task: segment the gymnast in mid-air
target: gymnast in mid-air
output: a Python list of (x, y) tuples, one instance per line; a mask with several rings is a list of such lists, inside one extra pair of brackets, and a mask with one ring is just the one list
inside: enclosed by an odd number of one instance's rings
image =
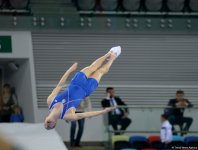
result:
[(89, 66), (76, 73), (66, 89), (62, 92), (61, 92), (69, 75), (77, 69), (77, 63), (74, 63), (65, 73), (61, 79), (58, 84), (53, 90), (47, 99), (47, 103), (49, 107), (50, 112), (49, 113), (45, 120), (45, 128), (48, 129), (53, 129), (56, 125), (58, 119), (62, 119), (68, 121), (72, 121), (96, 116), (104, 114), (111, 111), (115, 109), (115, 107), (109, 107), (99, 111), (86, 112), (82, 113), (75, 113), (75, 112), (82, 100), (83, 100), (88, 96), (92, 94), (97, 88), (100, 81), (104, 74), (106, 74), (115, 60), (121, 53), (121, 48), (122, 47), (118, 46), (110, 49), (110, 51), (106, 54), (95, 61)]

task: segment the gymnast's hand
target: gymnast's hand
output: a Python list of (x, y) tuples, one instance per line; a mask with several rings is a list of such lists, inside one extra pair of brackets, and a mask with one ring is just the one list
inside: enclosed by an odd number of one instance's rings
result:
[(73, 64), (69, 69), (70, 72), (72, 72), (76, 70), (77, 69), (78, 63), (77, 62)]
[(112, 111), (116, 109), (116, 107), (108, 107), (103, 110), (107, 113)]

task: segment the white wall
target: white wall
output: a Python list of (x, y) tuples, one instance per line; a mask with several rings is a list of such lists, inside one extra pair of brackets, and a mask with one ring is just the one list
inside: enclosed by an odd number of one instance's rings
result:
[(25, 59), (27, 60), (22, 62), (20, 66), (18, 71), (14, 73), (7, 75), (5, 75), (5, 79), (13, 85), (16, 89), (17, 94), (20, 105), (22, 106), (25, 114), (25, 121), (30, 122), (34, 122), (36, 115), (35, 117), (36, 110), (35, 112), (36, 105), (35, 76), (34, 69), (33, 56), (32, 49), (32, 45), (31, 32), (25, 31), (0, 31), (0, 35), (10, 35), (12, 38), (12, 53), (0, 53), (0, 59), (9, 60), (20, 61)]
[(14, 31), (15, 32), (9, 31), (0, 31), (0, 35), (11, 35), (12, 43), (12, 53), (0, 53), (0, 58), (29, 58), (30, 54), (31, 50), (30, 52), (32, 46), (30, 45), (32, 45), (31, 38), (31, 34), (30, 32)]

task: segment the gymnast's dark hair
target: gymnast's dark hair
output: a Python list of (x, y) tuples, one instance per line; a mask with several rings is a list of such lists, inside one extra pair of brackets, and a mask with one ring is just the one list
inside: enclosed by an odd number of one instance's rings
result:
[(111, 87), (107, 87), (106, 90), (107, 93), (109, 90), (113, 90), (115, 88)]

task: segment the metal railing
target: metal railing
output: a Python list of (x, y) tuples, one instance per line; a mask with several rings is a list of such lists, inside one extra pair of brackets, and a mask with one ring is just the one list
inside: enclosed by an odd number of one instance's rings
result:
[[(106, 149), (112, 149), (112, 147), (111, 143), (112, 137), (115, 133), (119, 133), (127, 135), (136, 135), (140, 134), (147, 135), (160, 135), (160, 125), (161, 127), (160, 119), (160, 115), (164, 113), (164, 109), (167, 108), (171, 108), (175, 109), (173, 107), (167, 106), (157, 105), (151, 106), (153, 105), (137, 105), (131, 106), (120, 106), (117, 108), (128, 108), (128, 109), (130, 112), (129, 118), (133, 119), (132, 120), (132, 124), (128, 128), (126, 131), (120, 130), (118, 130), (114, 131), (110, 126), (108, 123), (108, 115), (105, 115), (104, 117), (105, 133), (106, 131), (108, 138), (107, 136), (108, 141), (105, 145)], [(178, 130), (176, 130), (172, 133), (175, 134), (183, 134), (187, 135), (192, 134), (197, 134), (198, 136), (198, 128), (197, 126), (198, 120), (196, 120), (196, 116), (198, 115), (198, 106), (196, 105), (195, 105), (191, 108), (185, 108), (184, 116), (192, 117), (194, 120), (194, 122), (192, 124), (193, 128), (188, 131)], [(146, 125), (150, 122), (152, 122), (154, 127), (155, 125), (156, 127), (154, 130), (153, 128), (151, 129)], [(141, 123), (144, 123), (147, 128), (140, 128), (138, 130), (136, 125), (140, 125), (141, 127)], [(139, 117), (147, 118), (147, 120), (139, 120), (138, 121), (137, 116), (139, 113)], [(132, 116), (134, 116), (134, 112), (138, 113), (137, 115), (136, 113), (136, 118)], [(154, 124), (158, 121), (158, 125)], [(173, 126), (177, 125), (178, 124), (174, 124)], [(152, 118), (152, 115), (156, 115), (154, 116)], [(178, 109), (179, 108), (175, 108), (176, 109)], [(150, 116), (150, 117), (147, 116), (151, 115)], [(192, 115), (194, 116), (189, 116)], [(140, 121), (142, 122), (137, 122)]]
[(122, 15), (120, 16), (127, 15), (137, 15), (144, 16), (146, 15), (150, 16), (148, 15), (153, 16), (163, 16), (165, 15), (168, 16), (166, 15), (171, 16), (198, 16), (198, 13), (194, 12), (152, 12), (136, 11), (133, 12), (127, 11), (122, 12), (124, 11), (79, 11), (79, 14), (84, 15)]

